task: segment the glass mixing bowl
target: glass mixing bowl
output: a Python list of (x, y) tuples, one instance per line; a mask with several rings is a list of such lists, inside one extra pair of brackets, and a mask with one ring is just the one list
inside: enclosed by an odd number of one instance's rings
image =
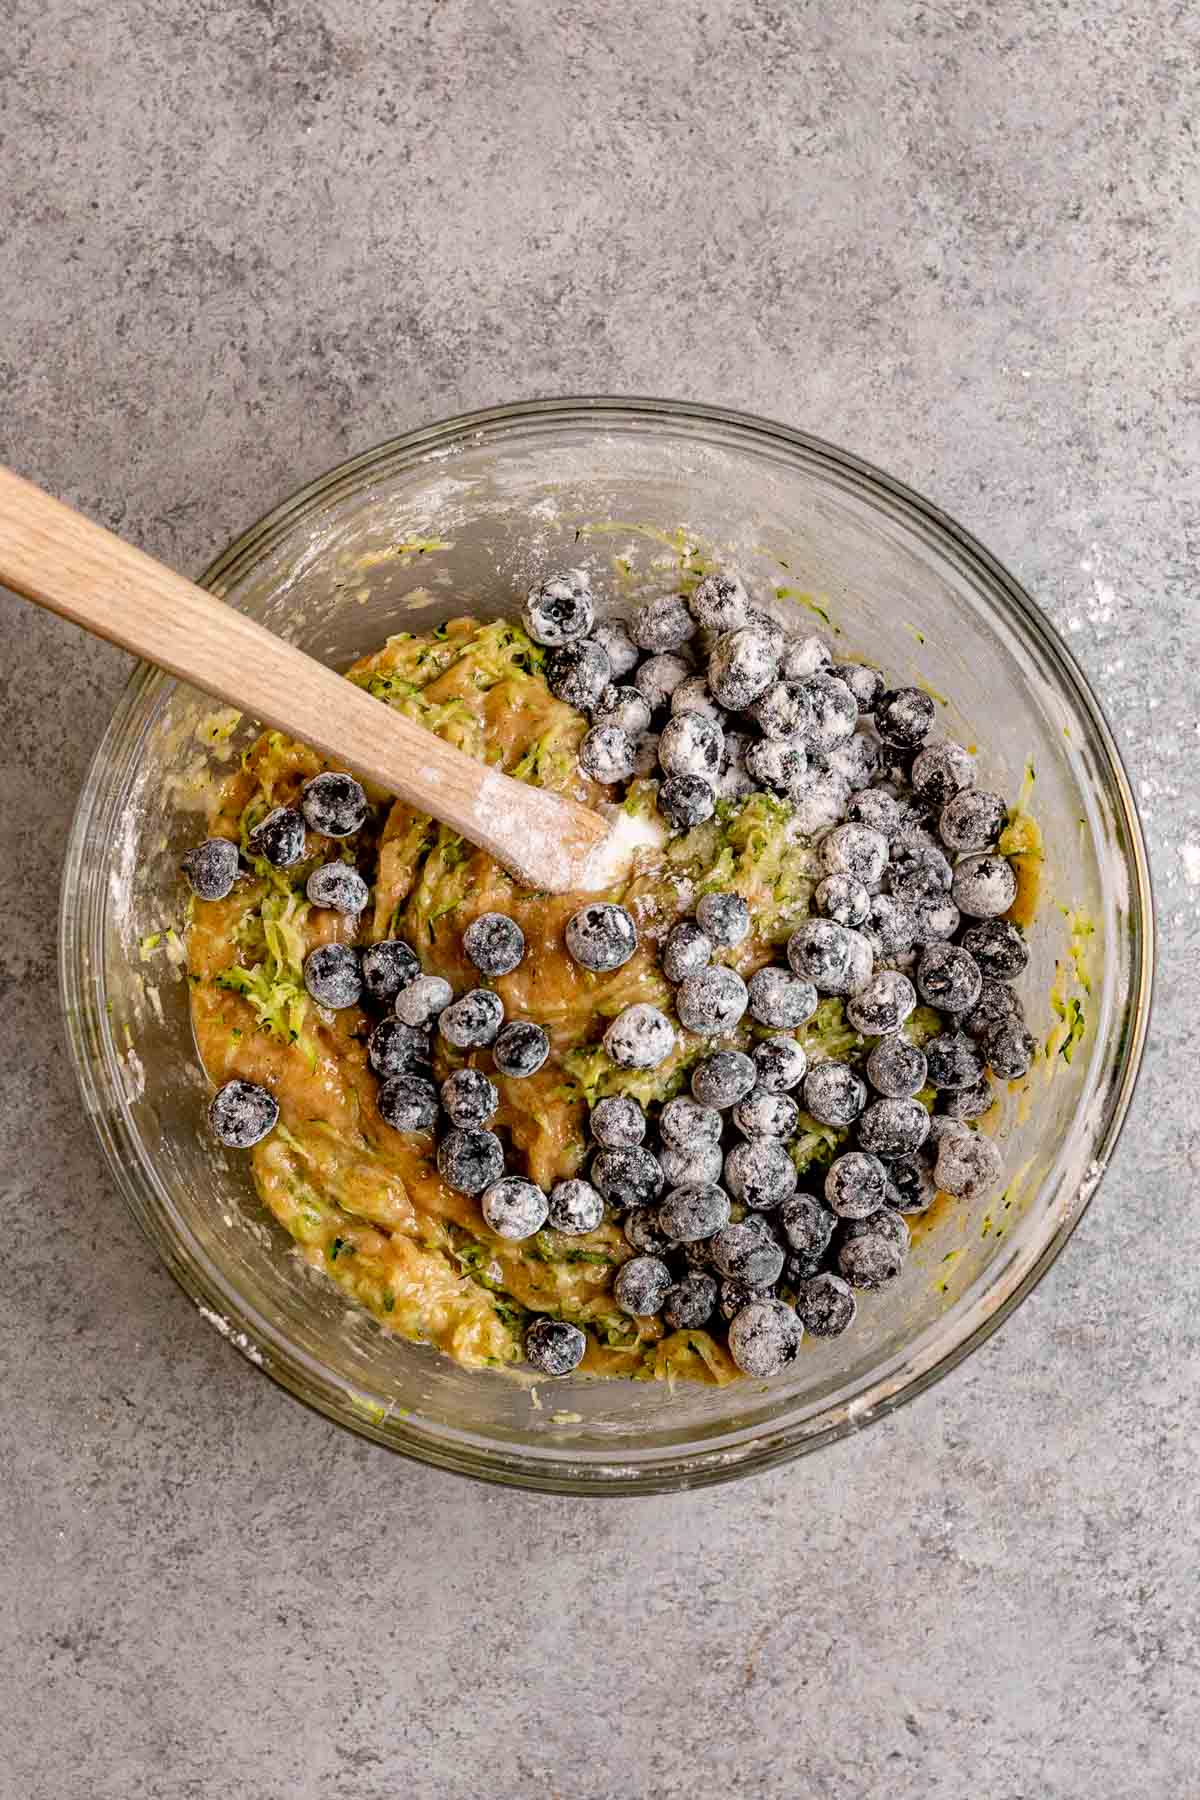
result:
[(858, 1428), (925, 1388), (989, 1335), (1053, 1262), (1095, 1191), (1129, 1103), (1148, 1023), (1153, 918), (1145, 852), (1130, 789), (1109, 730), (1079, 670), (1024, 591), (965, 531), (899, 483), (842, 451), (774, 423), (696, 405), (645, 400), (563, 400), (525, 403), (455, 419), (400, 438), (339, 467), (273, 511), (225, 551), (201, 581), (314, 656), (340, 669), (399, 629), (422, 630), (457, 612), (512, 613), (531, 577), (564, 564), (583, 564), (617, 607), (635, 592), (668, 591), (691, 547), (738, 567), (782, 617), (945, 697), (944, 729), (978, 747), (982, 783), (1012, 795), (1032, 770), (1031, 805), (1045, 838), (1040, 901), (1023, 992), (1033, 1029), (1051, 1044), (1028, 1085), (1008, 1097), (999, 1132), (1009, 1187), (983, 1204), (933, 1209), (898, 1284), (862, 1299), (856, 1327), (841, 1340), (809, 1343), (786, 1379), (709, 1387), (468, 1373), (434, 1351), (391, 1337), (306, 1268), (252, 1191), (246, 1159), (223, 1152), (204, 1125), (208, 1087), (195, 1054), (173, 925), (183, 924), (179, 855), (201, 832), (206, 779), (251, 737), (253, 725), (216, 719), (212, 701), (144, 665), (134, 674), (94, 760), (74, 819), (61, 900), (61, 975), (69, 1037), (87, 1110), (131, 1212), (207, 1318), (277, 1382), (349, 1428), (419, 1460), (504, 1483), (579, 1493), (659, 1491), (716, 1482), (781, 1461)]

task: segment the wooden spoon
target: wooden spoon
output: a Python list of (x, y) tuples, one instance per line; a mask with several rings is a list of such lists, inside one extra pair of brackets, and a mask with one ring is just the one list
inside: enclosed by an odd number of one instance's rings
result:
[(589, 877), (588, 863), (610, 829), (603, 817), (575, 801), (512, 779), (450, 746), (204, 590), (16, 475), (0, 467), (0, 583), (305, 744), (456, 830), (494, 857), (527, 887), (558, 893), (605, 885)]

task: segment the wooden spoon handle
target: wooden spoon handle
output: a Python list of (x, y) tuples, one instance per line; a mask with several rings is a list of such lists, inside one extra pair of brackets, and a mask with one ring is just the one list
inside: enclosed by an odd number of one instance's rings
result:
[(582, 885), (586, 857), (607, 833), (603, 818), (574, 801), (513, 780), (445, 743), (175, 572), (6, 469), (0, 468), (0, 583), (331, 757), (486, 849), (527, 885), (561, 893)]

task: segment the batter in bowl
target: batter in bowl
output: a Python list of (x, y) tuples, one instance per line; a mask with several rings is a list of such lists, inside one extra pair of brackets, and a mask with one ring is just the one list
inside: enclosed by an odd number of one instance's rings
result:
[[(866, 669), (844, 682), (815, 638), (784, 646), (754, 620), (717, 636), (717, 702), (695, 657), (704, 592), (634, 622), (635, 646), (619, 626), (571, 632), (580, 595), (570, 579), (542, 584), (528, 626), (457, 618), (428, 637), (394, 636), (348, 678), (477, 758), (593, 805), (615, 801), (651, 840), (599, 895), (530, 893), (456, 833), (358, 785), (305, 747), (266, 732), (226, 782), (193, 866), (188, 965), (196, 1043), (218, 1092), (213, 1122), (227, 1143), (250, 1145), (255, 1188), (307, 1260), (388, 1328), (478, 1368), (529, 1361), (543, 1372), (725, 1380), (786, 1365), (803, 1331), (840, 1331), (854, 1316), (853, 1288), (880, 1287), (900, 1270), (910, 1217), (935, 1197), (928, 1132), (940, 1137), (939, 1180), (961, 1136), (959, 1190), (988, 1175), (966, 1094), (984, 1075), (983, 1033), (1021, 1059), (1002, 956), (1024, 965), (990, 891), (971, 915), (941, 889), (930, 824), (951, 800), (967, 847), (981, 827), (963, 763), (927, 771), (925, 800), (910, 784), (920, 749), (902, 699), (876, 735), (881, 681)], [(867, 967), (847, 982), (820, 973), (821, 931), (867, 945)], [(483, 1193), (446, 1155), (491, 1132), (501, 1161)], [(736, 690), (762, 638), (776, 679), (748, 699)], [(625, 917), (633, 927), (611, 957), (586, 942)], [(844, 710), (848, 694), (852, 731), (827, 712), (796, 721), (810, 697)], [(647, 1118), (663, 1139), (656, 1156), (622, 1130)], [(943, 981), (943, 998), (923, 1005), (905, 970)], [(874, 790), (897, 808), (891, 838), (877, 827)], [(895, 929), (904, 908), (927, 920), (917, 944)], [(886, 1136), (916, 1106), (920, 1143)], [(852, 870), (866, 833), (885, 867)], [(876, 824), (844, 822), (852, 793)], [(660, 1169), (654, 1192), (635, 1192), (638, 1169)], [(716, 609), (733, 604), (717, 581), (702, 584)], [(895, 1087), (906, 1052), (921, 1083)], [(870, 915), (843, 926), (861, 889)], [(667, 1036), (643, 1056), (645, 1024)], [(948, 942), (976, 930), (980, 954)], [(731, 1147), (703, 1142), (712, 1119)]]

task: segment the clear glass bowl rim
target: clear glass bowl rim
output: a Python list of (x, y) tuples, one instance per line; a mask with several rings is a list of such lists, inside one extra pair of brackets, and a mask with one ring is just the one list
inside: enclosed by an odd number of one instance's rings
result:
[[(861, 1429), (925, 1390), (989, 1338), (1050, 1269), (1095, 1194), (1098, 1179), (1058, 1221), (1047, 1218), (1045, 1235), (1023, 1277), (998, 1303), (986, 1293), (948, 1314), (941, 1353), (895, 1389), (873, 1395), (869, 1384), (825, 1426), (784, 1422), (716, 1459), (703, 1446), (647, 1465), (526, 1458), (509, 1446), (465, 1446), (421, 1432), (418, 1421), (395, 1416), (381, 1423), (355, 1409), (351, 1393), (312, 1360), (294, 1353), (227, 1283), (217, 1264), (166, 1228), (166, 1208), (125, 1106), (99, 988), (104, 910), (102, 892), (85, 908), (85, 871), (113, 757), (139, 719), (146, 720), (169, 676), (141, 662), (131, 676), (85, 777), (68, 842), (60, 898), (59, 975), (67, 1038), (85, 1106), (117, 1187), (131, 1214), (185, 1292), (274, 1381), (336, 1423), (423, 1463), (508, 1486), (581, 1495), (657, 1493), (715, 1484), (776, 1465)], [(631, 428), (657, 421), (680, 430), (719, 428), (722, 442), (795, 454), (892, 509), (976, 568), (998, 606), (1009, 608), (1049, 661), (1095, 735), (1129, 848), (1131, 968), (1128, 1020), (1092, 1149), (1094, 1168), (1106, 1169), (1129, 1109), (1147, 1036), (1152, 998), (1155, 925), (1149, 865), (1135, 799), (1110, 727), (1083, 673), (1038, 607), (1011, 574), (953, 518), (874, 465), (807, 432), (756, 416), (698, 402), (628, 396), (566, 396), (520, 401), (463, 414), (397, 436), (339, 464), (276, 505), (229, 545), (198, 578), (200, 585), (220, 591), (275, 544), (309, 508), (353, 494), (380, 474), (397, 472), (465, 440), (493, 443), (540, 424)]]

